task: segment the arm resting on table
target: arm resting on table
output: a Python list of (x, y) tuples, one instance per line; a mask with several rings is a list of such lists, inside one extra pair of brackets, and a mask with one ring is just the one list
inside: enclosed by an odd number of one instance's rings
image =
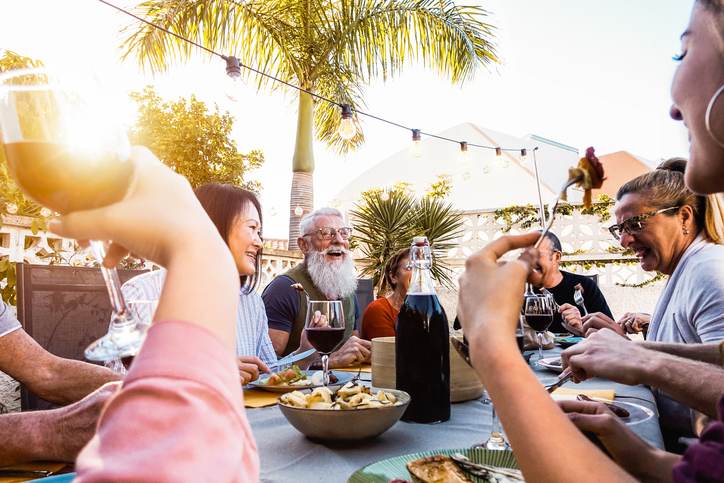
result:
[(31, 392), (48, 401), (61, 405), (78, 401), (107, 382), (119, 380), (120, 376), (109, 369), (104, 367), (80, 361), (61, 358), (49, 353), (22, 329), (18, 329), (0, 338), (0, 369), (26, 386)]

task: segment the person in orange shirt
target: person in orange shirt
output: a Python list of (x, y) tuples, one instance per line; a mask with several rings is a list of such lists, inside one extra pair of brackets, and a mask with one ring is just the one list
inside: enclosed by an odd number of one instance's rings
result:
[(362, 321), (362, 338), (368, 340), (378, 337), (395, 336), (397, 316), (406, 296), (410, 283), (411, 276), (410, 249), (408, 248), (393, 255), (387, 264), (383, 275), (388, 286), (392, 288), (392, 292), (387, 296), (378, 298), (368, 306), (364, 313)]

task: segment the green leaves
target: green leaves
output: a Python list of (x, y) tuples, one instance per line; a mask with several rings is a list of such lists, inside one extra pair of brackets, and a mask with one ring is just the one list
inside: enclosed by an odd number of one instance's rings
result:
[(193, 187), (210, 182), (228, 183), (251, 189), (259, 189), (258, 183), (249, 183), (244, 181), (244, 174), (261, 166), (264, 161), (263, 153), (257, 149), (247, 153), (240, 153), (231, 137), (233, 126), (233, 119), (228, 112), (222, 113), (216, 107), (211, 113), (205, 104), (192, 96), (187, 100), (183, 98), (176, 101), (163, 101), (151, 87), (147, 87), (141, 92), (132, 93), (131, 98), (139, 105), (139, 116), (129, 135), (134, 144), (145, 145), (155, 153), (162, 161), (187, 178)]
[(453, 210), (451, 206), (438, 199), (427, 197), (417, 200), (403, 190), (394, 190), (389, 193), (384, 193), (380, 190), (373, 190), (363, 194), (363, 199), (351, 213), (354, 223), (354, 243), (362, 253), (362, 274), (373, 277), (375, 285), (380, 293), (384, 293), (387, 288), (382, 274), (385, 266), (393, 255), (403, 249), (409, 247), (414, 236), (424, 235), (430, 240), (434, 262), (431, 275), (439, 282), (447, 286), (452, 286), (451, 270), (444, 260), (446, 254), (454, 246), (454, 242), (462, 233), (463, 219), (461, 213)]

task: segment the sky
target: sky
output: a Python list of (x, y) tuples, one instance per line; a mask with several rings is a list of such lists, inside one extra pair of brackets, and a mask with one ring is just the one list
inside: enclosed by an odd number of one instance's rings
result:
[[(411, 66), (395, 79), (374, 82), (364, 90), (367, 112), (433, 133), (466, 122), (517, 136), (533, 133), (580, 149), (595, 145), (597, 154), (625, 150), (654, 162), (673, 156), (688, 156), (688, 145), (685, 127), (669, 118), (669, 87), (676, 64), (671, 57), (680, 51), (679, 35), (686, 27), (693, 0), (488, 0), (463, 2), (480, 4), (490, 12), (489, 22), (496, 26), (498, 52), (503, 64), (490, 69), (480, 68), (474, 79), (456, 86), (419, 66)], [(121, 118), (131, 124), (134, 114), (132, 103), (124, 101), (126, 93), (152, 83), (163, 98), (174, 99), (192, 94), (231, 113), (235, 118), (234, 137), (240, 150), (263, 149), (266, 164), (250, 176), (262, 183), (261, 201), (264, 208), (264, 230), (266, 238), (286, 238), (288, 221), (287, 215), (296, 119), (296, 95), (282, 92), (257, 91), (253, 84), (240, 85), (237, 102), (226, 98), (227, 83), (223, 61), (200, 54), (155, 76), (139, 68), (135, 58), (122, 61), (119, 45), (124, 37), (120, 30), (135, 21), (96, 0), (0, 0), (0, 47), (42, 60), (52, 68), (95, 72), (106, 79), (109, 91), (119, 94)], [(362, 120), (367, 143), (353, 154), (341, 157), (318, 142), (315, 146), (315, 206), (324, 206), (351, 180), (383, 159), (409, 145), (410, 133), (372, 120)], [(132, 7), (136, 1), (116, 0), (117, 5)], [(397, 180), (380, 180), (381, 186)]]

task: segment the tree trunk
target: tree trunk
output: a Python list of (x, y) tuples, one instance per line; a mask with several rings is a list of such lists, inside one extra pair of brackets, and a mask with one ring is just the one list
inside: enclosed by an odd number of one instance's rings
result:
[[(297, 239), (299, 235), (299, 221), (313, 210), (313, 197), (314, 193), (313, 186), (314, 159), (313, 146), (314, 120), (314, 106), (312, 96), (301, 91), (299, 97), (298, 120), (295, 147), (293, 159), (293, 176), (291, 188), (289, 211), (289, 250), (298, 250)], [(299, 212), (298, 208), (301, 208), (301, 214), (296, 214)]]

